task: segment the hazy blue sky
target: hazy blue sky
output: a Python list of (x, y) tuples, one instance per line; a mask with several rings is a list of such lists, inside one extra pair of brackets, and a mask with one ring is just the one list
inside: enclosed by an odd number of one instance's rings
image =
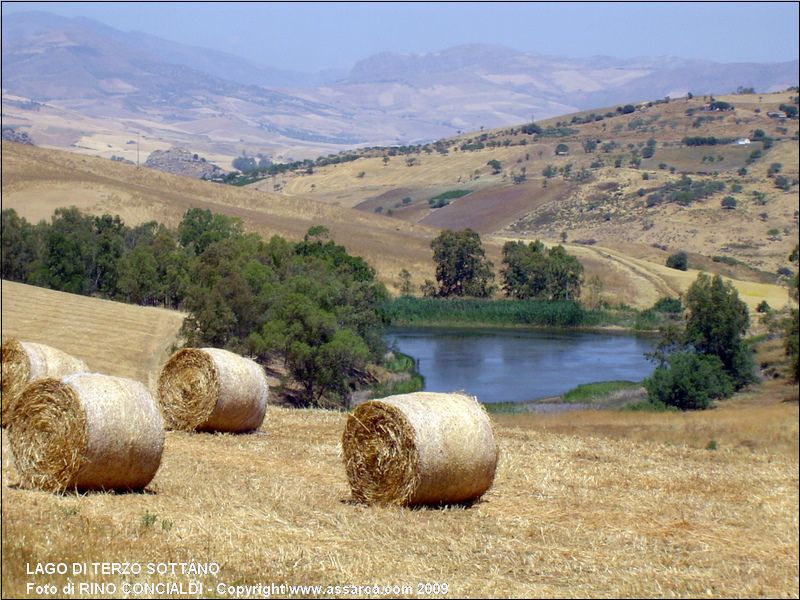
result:
[(172, 40), (232, 52), (266, 65), (306, 71), (350, 67), (355, 61), (381, 51), (412, 53), (430, 52), (465, 43), (495, 43), (535, 53), (577, 57), (601, 54), (622, 58), (638, 56), (676, 56), (725, 62), (790, 60), (798, 58), (798, 2), (707, 3), (383, 3), (205, 3), (133, 2), (129, 3), (3, 2), (3, 14), (25, 10), (43, 10), (66, 16), (85, 16), (126, 31), (139, 30)]

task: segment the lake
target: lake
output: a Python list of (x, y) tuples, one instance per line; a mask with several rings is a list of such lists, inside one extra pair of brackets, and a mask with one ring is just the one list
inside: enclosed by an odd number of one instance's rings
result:
[(644, 357), (644, 353), (653, 350), (656, 338), (606, 333), (507, 329), (390, 329), (384, 337), (389, 345), (417, 360), (419, 373), (425, 377), (425, 391), (448, 392), (462, 389), (485, 403), (504, 402), (520, 402), (560, 395), (580, 384), (600, 381), (617, 380), (641, 381), (652, 373), (655, 365)]

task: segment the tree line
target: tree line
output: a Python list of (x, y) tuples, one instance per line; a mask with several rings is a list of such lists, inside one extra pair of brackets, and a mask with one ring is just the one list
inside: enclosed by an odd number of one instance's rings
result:
[(345, 405), (351, 389), (364, 380), (367, 363), (381, 361), (386, 349), (381, 337), (382, 318), (377, 308), (388, 298), (384, 285), (375, 280), (375, 272), (363, 259), (349, 255), (343, 247), (334, 243), (323, 226), (312, 227), (301, 242), (294, 243), (274, 235), (268, 242), (254, 234), (244, 233), (241, 220), (200, 209), (189, 209), (176, 229), (152, 221), (129, 228), (117, 216), (87, 216), (75, 208), (58, 208), (50, 221), (32, 224), (12, 210), (2, 210), (2, 277), (56, 290), (140, 304), (177, 308), (189, 312), (182, 331), (188, 345), (209, 345), (248, 354), (264, 364), (278, 359), (301, 388), (295, 395), (298, 405), (319, 405), (332, 401)]

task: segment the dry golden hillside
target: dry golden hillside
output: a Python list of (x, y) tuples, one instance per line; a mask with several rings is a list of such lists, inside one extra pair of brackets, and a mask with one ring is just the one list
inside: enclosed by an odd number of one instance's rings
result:
[[(655, 245), (673, 253), (682, 250), (695, 255), (707, 270), (724, 266), (709, 263), (712, 256), (722, 256), (740, 261), (736, 277), (764, 281), (784, 265), (798, 237), (798, 185), (784, 192), (766, 172), (776, 162), (789, 180), (798, 180), (797, 120), (773, 120), (767, 114), (796, 97), (796, 93), (725, 96), (736, 108), (732, 111), (705, 111), (711, 97), (699, 97), (641, 106), (631, 114), (618, 114), (613, 107), (551, 119), (539, 123), (543, 128), (560, 127), (564, 135), (532, 138), (513, 128), (470, 133), (444, 142), (448, 154), (439, 153), (434, 145), (425, 146), (417, 153), (390, 156), (388, 151), (369, 150), (359, 160), (316, 168), (313, 174), (302, 172), (265, 179), (253, 185), (259, 189), (306, 195), (325, 203), (393, 214), (396, 219), (447, 227), (470, 226), (485, 234), (496, 232), (557, 241), (563, 232), (572, 240), (592, 240), (644, 259)], [(677, 181), (684, 172), (696, 181), (722, 181), (726, 188), (688, 206), (670, 203), (647, 207), (647, 197), (665, 184)], [(682, 139), (695, 136), (726, 138), (755, 138), (747, 145), (684, 146)], [(430, 209), (427, 200), (453, 189), (473, 192), (444, 208)], [(546, 182), (542, 172), (549, 166), (559, 169), (569, 166), (573, 175), (586, 169), (587, 177), (564, 182), (560, 173)], [(640, 157), (649, 139), (655, 142), (655, 154), (636, 167), (630, 163), (635, 154)], [(759, 130), (774, 141), (768, 150), (753, 135)], [(730, 195), (738, 202), (735, 210), (722, 209), (721, 200)], [(569, 155), (557, 157), (554, 150), (559, 142), (568, 145)], [(461, 150), (462, 144), (484, 144), (481, 150)], [(487, 163), (495, 159), (502, 167), (496, 175)], [(526, 183), (515, 186), (513, 179), (525, 173)], [(586, 141), (597, 142), (593, 152), (584, 151)], [(756, 149), (762, 157), (747, 161)], [(602, 120), (587, 120), (588, 115), (604, 116)]]
[(330, 229), (333, 238), (347, 247), (349, 251), (368, 260), (384, 281), (391, 282), (403, 267), (433, 277), (429, 242), (438, 233), (432, 228), (356, 211), (334, 207), (301, 197), (288, 197), (186, 178), (97, 158), (3, 142), (3, 208), (12, 208), (29, 220), (47, 219), (58, 206), (75, 206), (91, 214), (117, 213), (128, 225), (155, 220), (175, 227), (189, 208), (198, 207), (242, 218), (246, 229), (266, 236), (278, 235), (297, 240), (314, 224), (323, 224)]
[(2, 341), (12, 338), (51, 345), (82, 359), (95, 371), (139, 380), (153, 389), (162, 365), (179, 341), (178, 336), (184, 317), (184, 313), (158, 308), (137, 306), (60, 292), (3, 280), (2, 285)]

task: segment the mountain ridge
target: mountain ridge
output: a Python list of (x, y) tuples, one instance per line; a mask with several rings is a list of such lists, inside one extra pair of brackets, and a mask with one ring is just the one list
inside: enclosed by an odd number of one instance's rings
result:
[(87, 18), (66, 19), (42, 11), (9, 14), (3, 21), (3, 116), (6, 123), (25, 131), (40, 145), (133, 159), (130, 138), (140, 135), (148, 152), (177, 145), (205, 155), (225, 169), (239, 153), (266, 154), (278, 160), (310, 158), (359, 146), (415, 144), (454, 135), (461, 131), (512, 125), (588, 109), (686, 94), (724, 93), (742, 85), (765, 91), (797, 84), (798, 62), (724, 64), (671, 57), (617, 59), (603, 55), (580, 59), (524, 52), (496, 44), (466, 44), (423, 54), (380, 53), (358, 61), (348, 73), (302, 74), (253, 63), (229, 53), (181, 44), (138, 32), (123, 32)]

